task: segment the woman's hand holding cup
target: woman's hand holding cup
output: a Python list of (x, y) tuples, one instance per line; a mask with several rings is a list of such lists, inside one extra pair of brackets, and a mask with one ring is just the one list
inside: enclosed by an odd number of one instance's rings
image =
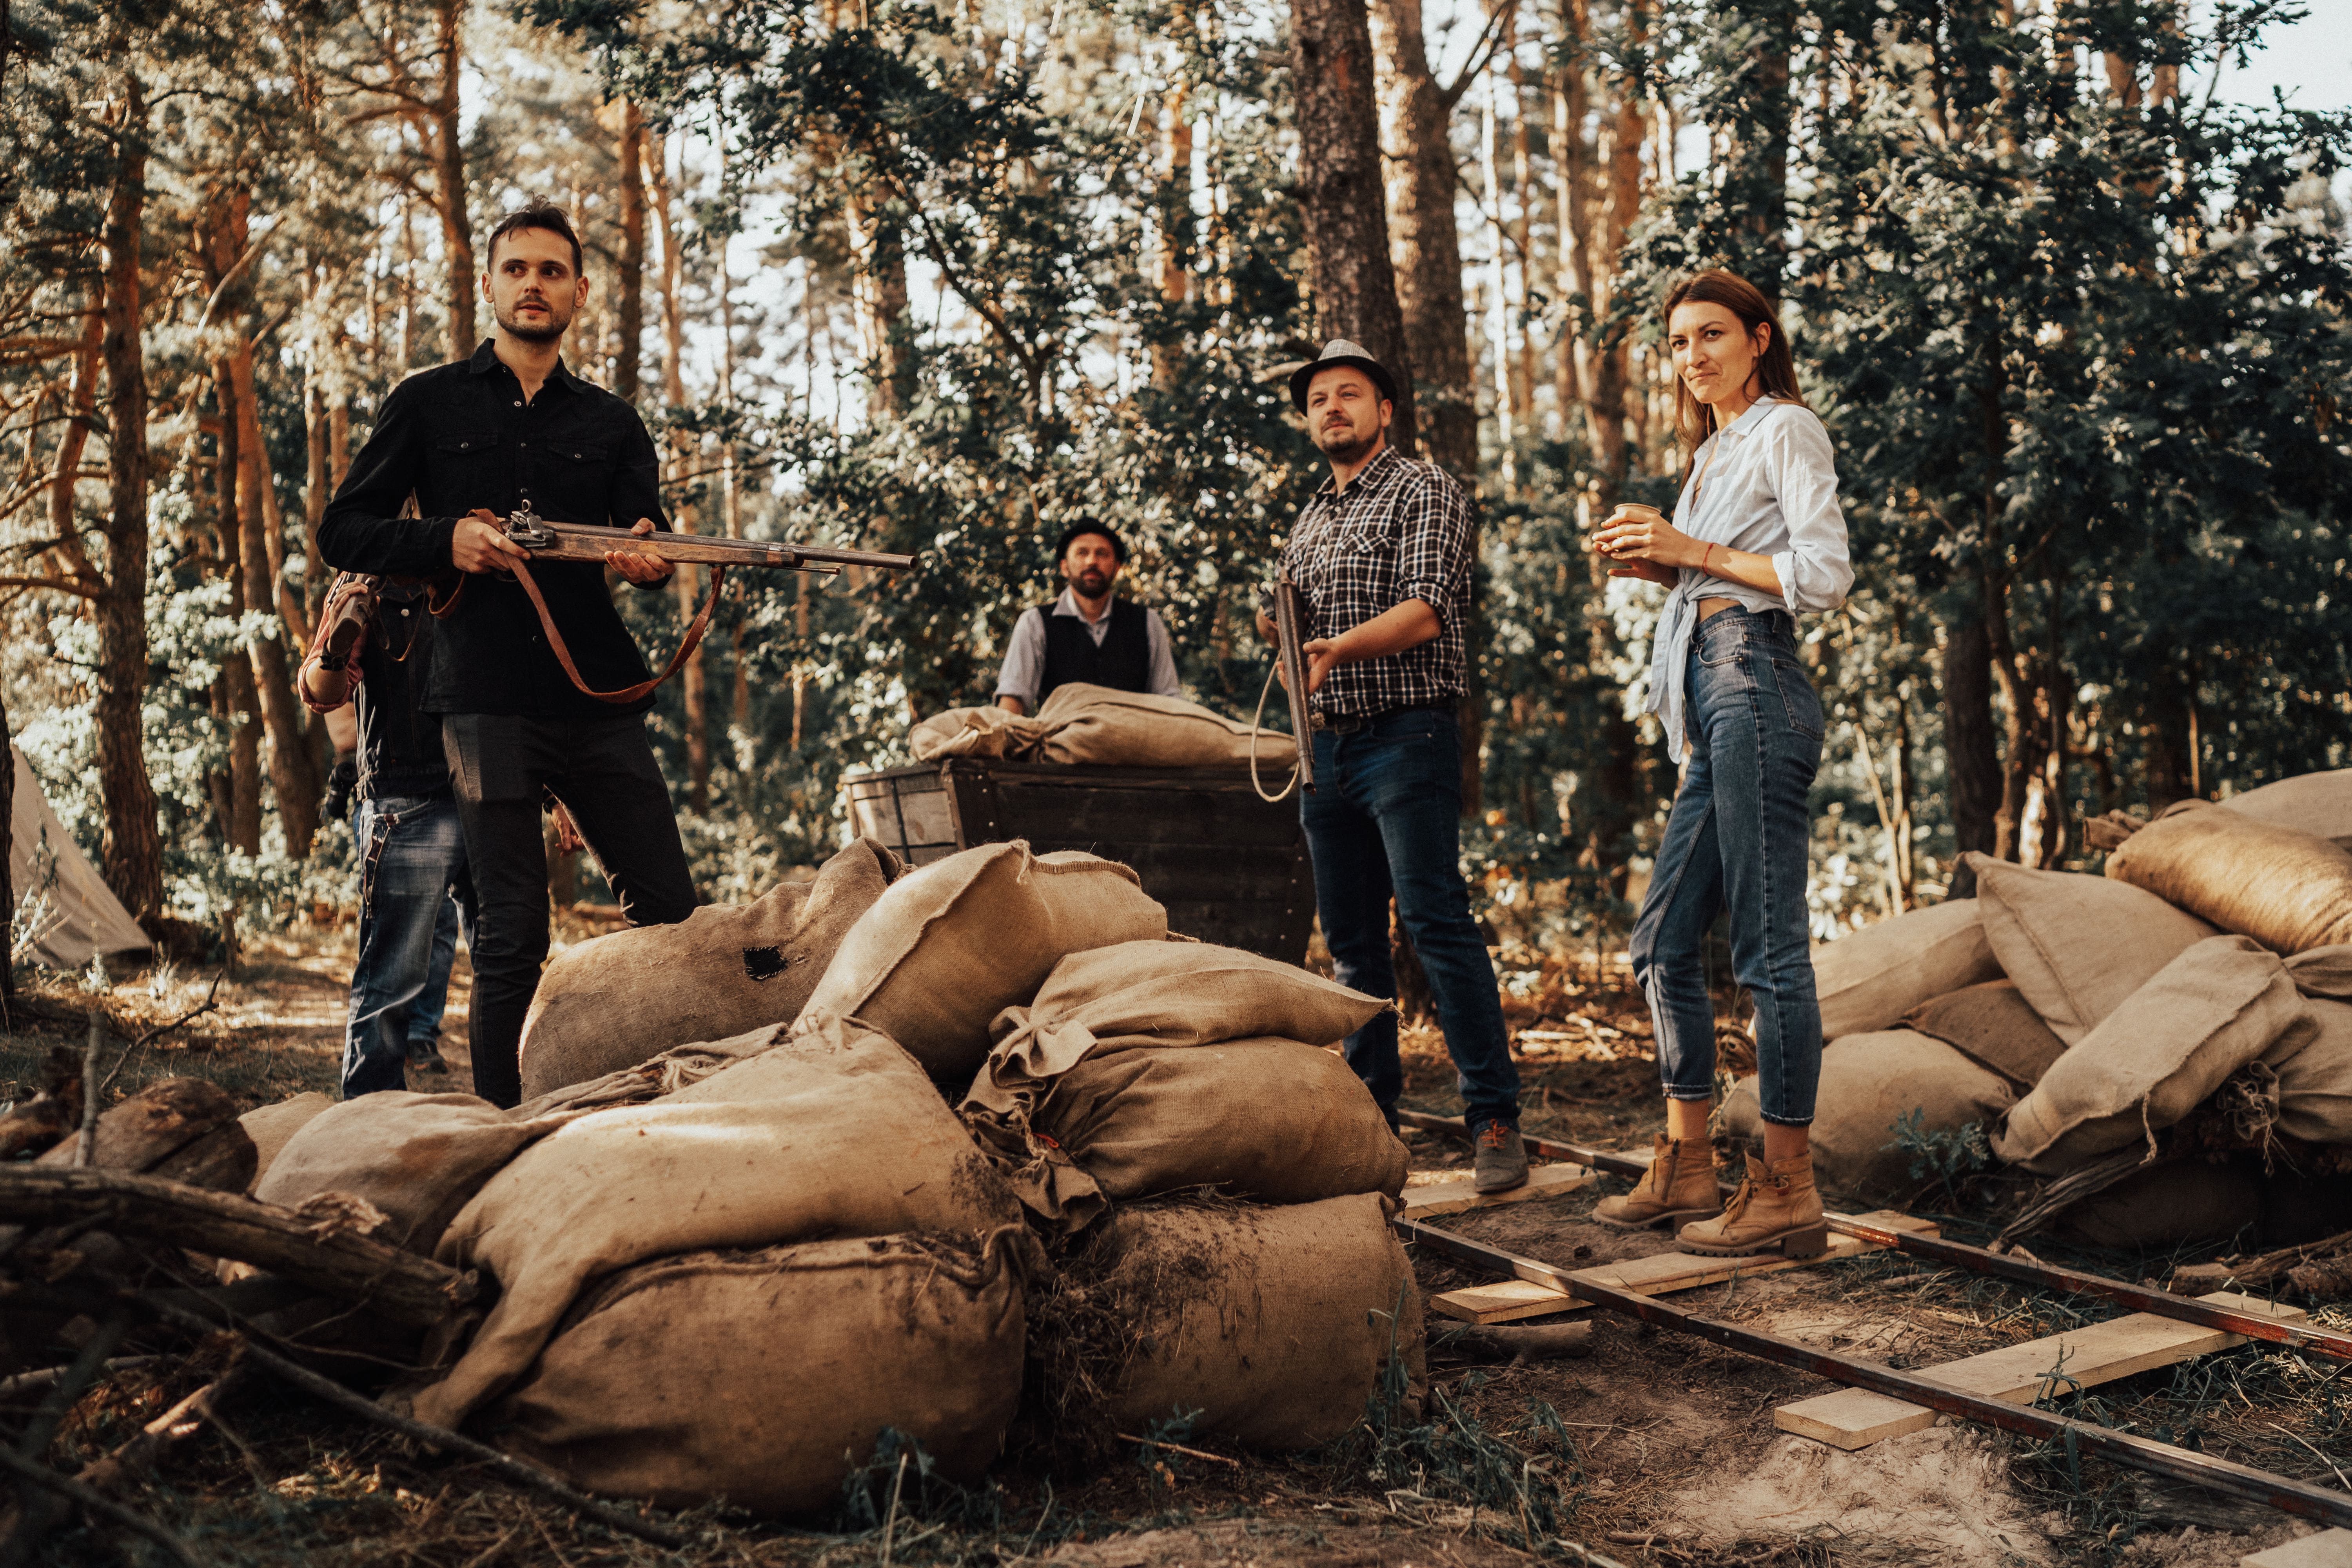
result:
[(1594, 549), (1621, 565), (1612, 567), (1610, 576), (1634, 578), (1673, 586), (1679, 580), (1677, 571), (1662, 558), (1686, 539), (1656, 508), (1634, 503), (1620, 503), (1594, 533)]

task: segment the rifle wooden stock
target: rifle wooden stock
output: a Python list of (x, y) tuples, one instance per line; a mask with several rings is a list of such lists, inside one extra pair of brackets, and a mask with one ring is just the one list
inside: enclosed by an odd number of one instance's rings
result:
[(1297, 757), (1297, 782), (1301, 789), (1311, 792), (1316, 788), (1314, 770), (1313, 710), (1307, 688), (1308, 663), (1303, 650), (1306, 626), (1305, 608), (1300, 592), (1286, 573), (1278, 578), (1274, 593), (1278, 658), (1286, 692)]
[(329, 626), (320, 662), (322, 668), (335, 672), (348, 668), (351, 658), (377, 614), (383, 581), (379, 575), (344, 573), (330, 593)]

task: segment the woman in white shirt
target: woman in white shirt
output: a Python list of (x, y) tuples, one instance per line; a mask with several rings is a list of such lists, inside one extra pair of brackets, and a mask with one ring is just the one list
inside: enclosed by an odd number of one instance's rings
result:
[[(1631, 944), (1632, 963), (1652, 1010), (1668, 1120), (1649, 1173), (1629, 1196), (1603, 1201), (1595, 1216), (1623, 1227), (1680, 1224), (1678, 1245), (1705, 1254), (1814, 1256), (1827, 1245), (1808, 1142), (1822, 1042), (1807, 926), (1808, 795), (1821, 758), (1824, 713), (1799, 658), (1794, 616), (1840, 606), (1853, 581), (1830, 438), (1798, 391), (1792, 358), (1769, 300), (1743, 279), (1716, 268), (1677, 284), (1663, 301), (1689, 476), (1671, 521), (1651, 508), (1622, 505), (1596, 532), (1595, 547), (1616, 563), (1611, 574), (1643, 578), (1671, 589), (1656, 634), (1648, 701), (1684, 773)], [(1706, 1127), (1715, 1076), (1714, 1020), (1701, 952), (1707, 928), (1728, 908), (1735, 976), (1754, 996), (1765, 1152), (1727, 1205), (1717, 1187)]]

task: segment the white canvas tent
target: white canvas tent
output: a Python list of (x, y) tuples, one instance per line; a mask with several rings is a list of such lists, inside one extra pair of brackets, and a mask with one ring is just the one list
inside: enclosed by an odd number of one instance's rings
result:
[(149, 938), (100, 877), (47, 803), (36, 775), (18, 747), (11, 745), (14, 787), (9, 859), (12, 886), (20, 909), (37, 908), (30, 948), (37, 961), (59, 969), (78, 970), (87, 966), (94, 953), (144, 950), (152, 945)]

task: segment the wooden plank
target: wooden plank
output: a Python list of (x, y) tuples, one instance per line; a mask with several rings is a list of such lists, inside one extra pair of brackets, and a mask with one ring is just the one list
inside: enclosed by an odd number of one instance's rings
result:
[(2240, 1568), (2344, 1568), (2352, 1563), (2352, 1530), (2336, 1528), (2294, 1540), (2262, 1551), (2243, 1555), (2239, 1560)]
[[(1738, 1258), (1719, 1258), (1671, 1252), (1575, 1271), (1571, 1278), (1589, 1278), (1607, 1287), (1645, 1296), (1659, 1295), (1845, 1258), (1883, 1248), (1853, 1237), (1832, 1235), (1828, 1251), (1813, 1258), (1796, 1260), (1770, 1255)], [(1514, 1281), (1522, 1290), (1503, 1291), (1500, 1285), (1475, 1287), (1431, 1297), (1431, 1306), (1444, 1315), (1475, 1322), (1496, 1322), (1577, 1309), (1573, 1296), (1527, 1282)], [(1935, 1224), (1894, 1211), (1879, 1211), (1855, 1217), (1885, 1227), (1930, 1235), (1939, 1234)]]
[(1475, 1193), (1473, 1177), (1448, 1173), (1420, 1173), (1445, 1176), (1445, 1180), (1417, 1184), (1409, 1176), (1405, 1194), (1404, 1217), (1419, 1219), (1564, 1195), (1593, 1183), (1597, 1173), (1584, 1166), (1562, 1163), (1532, 1167), (1528, 1184), (1510, 1191), (1484, 1194)]
[[(2053, 1368), (2077, 1386), (2094, 1386), (2244, 1343), (2243, 1336), (2151, 1313), (2134, 1313), (1924, 1370), (1919, 1375), (1957, 1389), (2011, 1404), (2030, 1404), (2051, 1384)], [(1776, 1427), (1851, 1450), (1932, 1424), (1935, 1412), (1906, 1402), (1848, 1388), (1775, 1409)], [(2198, 1299), (2237, 1310), (2300, 1321), (2306, 1315), (2299, 1309), (2220, 1290)]]

